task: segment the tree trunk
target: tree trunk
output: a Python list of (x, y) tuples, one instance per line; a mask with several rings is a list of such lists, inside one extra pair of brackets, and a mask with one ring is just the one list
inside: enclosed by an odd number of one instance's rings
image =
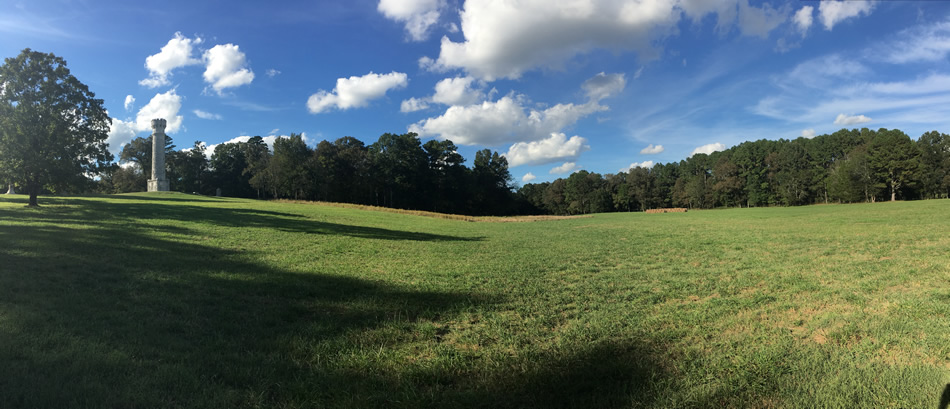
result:
[(27, 188), (29, 195), (29, 202), (28, 207), (38, 207), (37, 199), (39, 188), (38, 184), (34, 183), (29, 183)]

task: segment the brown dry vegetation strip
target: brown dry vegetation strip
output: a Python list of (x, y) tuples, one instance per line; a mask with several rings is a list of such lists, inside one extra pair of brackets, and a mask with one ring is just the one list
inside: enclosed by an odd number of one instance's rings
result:
[(673, 213), (685, 213), (689, 210), (685, 208), (659, 208), (655, 209), (647, 209), (644, 213), (650, 214)]
[(374, 206), (345, 203), (312, 201), (288, 200), (281, 199), (276, 201), (282, 203), (307, 204), (353, 209), (366, 210), (411, 215), (460, 221), (477, 222), (505, 223), (514, 222), (528, 222), (588, 218), (592, 217), (592, 215), (557, 216), (547, 215), (517, 216), (472, 216), (440, 213), (434, 212), (414, 210), (398, 209)]

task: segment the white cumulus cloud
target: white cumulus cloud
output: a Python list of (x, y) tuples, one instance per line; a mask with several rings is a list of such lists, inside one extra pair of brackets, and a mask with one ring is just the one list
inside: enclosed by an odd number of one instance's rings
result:
[(647, 160), (649, 161), (637, 162), (631, 163), (629, 167), (621, 169), (620, 168), (620, 172), (628, 172), (632, 169), (637, 168), (643, 168), (648, 169), (652, 168), (655, 164), (654, 161), (651, 161)]
[(722, 0), (712, 1), (646, 0), (642, 1), (592, 0), (559, 1), (535, 0), (507, 1), (487, 0), (466, 0), (460, 14), (463, 41), (454, 41), (446, 36), (442, 38), (438, 58), (420, 58), (420, 67), (439, 71), (461, 69), (477, 78), (490, 81), (499, 78), (518, 79), (524, 72), (539, 68), (560, 68), (573, 57), (600, 49), (615, 51), (636, 51), (642, 60), (650, 60), (661, 54), (656, 47), (657, 41), (678, 33), (677, 25), (684, 14), (699, 25), (708, 14), (717, 13), (721, 32), (737, 24), (744, 35), (765, 36), (787, 18), (785, 8), (775, 9), (767, 5), (760, 7), (750, 6), (747, 0)]
[(776, 9), (765, 3), (760, 7), (756, 7), (749, 5), (747, 1), (738, 1), (739, 13), (738, 17), (739, 21), (739, 28), (743, 34), (751, 36), (757, 36), (761, 38), (767, 38), (770, 32), (787, 20), (787, 12), (783, 9)]
[(400, 111), (404, 113), (414, 112), (427, 109), (429, 106), (426, 100), (413, 97), (407, 100), (402, 101), (400, 108)]
[(371, 72), (361, 77), (352, 76), (348, 78), (339, 78), (332, 92), (321, 90), (309, 97), (307, 105), (310, 112), (316, 114), (320, 113), (332, 108), (344, 110), (352, 108), (364, 107), (368, 105), (369, 101), (382, 97), (391, 89), (407, 87), (408, 79), (406, 73), (393, 72), (386, 74), (376, 74)]
[(464, 145), (474, 145), (495, 146), (499, 144), (533, 141), (549, 137), (552, 133), (559, 132), (564, 128), (575, 123), (581, 118), (608, 108), (593, 102), (580, 105), (570, 104), (559, 104), (542, 111), (524, 108), (520, 97), (509, 95), (494, 101), (486, 101), (480, 104), (468, 106), (453, 106), (448, 108), (443, 115), (423, 120), (410, 126), (409, 130), (423, 136), (437, 136)]
[(795, 13), (793, 17), (793, 20), (798, 29), (804, 34), (809, 29), (813, 22), (813, 6), (808, 6), (804, 6)]
[(816, 131), (813, 129), (805, 129), (801, 132), (800, 136), (809, 139), (814, 138), (816, 135)]
[(504, 155), (507, 159), (510, 167), (515, 167), (525, 164), (538, 165), (575, 159), (582, 153), (590, 149), (586, 139), (576, 135), (568, 139), (564, 133), (552, 133), (549, 138), (537, 141), (516, 143), (509, 148), (508, 152)]
[(136, 124), (131, 121), (125, 121), (113, 118), (107, 140), (110, 152), (117, 157), (121, 151), (123, 146), (136, 137)]
[(665, 148), (661, 145), (655, 145), (651, 144), (641, 150), (639, 154), (648, 154), (646, 155), (654, 154), (658, 154), (663, 152)]
[(135, 107), (134, 106), (135, 98), (131, 95), (127, 95), (124, 102), (124, 107), (126, 111), (128, 111)]
[(220, 120), (224, 118), (219, 114), (215, 114), (200, 110), (197, 109), (192, 112), (197, 116), (202, 119), (215, 120)]
[[(552, 134), (563, 132), (564, 128), (574, 125), (578, 120), (594, 113), (609, 110), (607, 106), (599, 105), (599, 99), (617, 92), (623, 88), (625, 81), (622, 74), (612, 74), (608, 75), (601, 73), (584, 83), (584, 88), (591, 100), (582, 104), (558, 104), (542, 110), (528, 108), (525, 96), (512, 93), (493, 101), (484, 101), (479, 104), (450, 106), (441, 116), (425, 119), (409, 126), (409, 130), (423, 137), (434, 136), (451, 140), (457, 144), (495, 146), (503, 144), (536, 141), (549, 138)], [(454, 89), (462, 88), (457, 80), (445, 84), (452, 84)], [(468, 84), (468, 79), (462, 84)]]
[(689, 156), (691, 157), (694, 155), (701, 153), (706, 154), (710, 154), (714, 152), (721, 151), (726, 149), (725, 145), (719, 142), (705, 145), (696, 148), (691, 152)]
[(536, 179), (537, 178), (533, 173), (529, 172), (528, 171), (521, 179), (521, 180), (523, 183), (527, 183), (532, 181)]
[(864, 123), (871, 122), (872, 119), (864, 115), (848, 116), (844, 114), (839, 114), (836, 118), (834, 122), (835, 125), (851, 125)]
[(204, 52), (204, 58), (206, 62), (206, 69), (203, 75), (205, 81), (220, 95), (224, 89), (237, 87), (243, 85), (250, 84), (254, 78), (254, 73), (247, 66), (246, 55), (240, 50), (238, 45), (230, 44), (217, 45)]
[(566, 162), (561, 165), (551, 169), (548, 174), (566, 174), (571, 173), (577, 170), (579, 170), (579, 166), (574, 162)]
[(145, 65), (149, 72), (150, 76), (140, 81), (138, 84), (151, 88), (167, 85), (170, 83), (169, 78), (174, 69), (185, 66), (201, 64), (202, 60), (194, 57), (193, 54), (194, 47), (202, 42), (202, 39), (198, 37), (192, 39), (182, 36), (181, 32), (176, 32), (173, 37), (166, 45), (162, 47), (159, 53), (147, 57)]
[(443, 36), (439, 58), (431, 62), (434, 69), (448, 69), (461, 68), (479, 78), (489, 80), (505, 77), (515, 79), (524, 72), (539, 66), (557, 66), (576, 54), (585, 53), (597, 48), (636, 50), (653, 55), (649, 33), (660, 27), (671, 27), (680, 17), (670, 1), (627, 2), (611, 1), (594, 1), (552, 2), (541, 0), (529, 0), (517, 2), (504, 2), (488, 0), (467, 0), (461, 13), (462, 29), (465, 38), (464, 42), (454, 42)]
[(592, 100), (598, 101), (621, 92), (625, 88), (626, 82), (625, 75), (621, 73), (609, 74), (602, 72), (587, 80), (582, 86), (588, 97)]
[(438, 82), (435, 87), (435, 93), (432, 97), (432, 102), (447, 105), (469, 105), (477, 103), (484, 98), (484, 94), (480, 90), (473, 87), (474, 78), (470, 77), (458, 77), (454, 78), (446, 78)]
[(377, 10), (388, 18), (405, 24), (405, 28), (411, 39), (415, 41), (420, 41), (425, 40), (428, 36), (430, 28), (439, 21), (440, 13), (440, 8), (444, 5), (443, 0), (380, 0)]
[(151, 119), (165, 118), (167, 123), (165, 131), (168, 134), (177, 132), (180, 128), (184, 118), (178, 114), (181, 108), (181, 103), (182, 99), (174, 89), (164, 93), (156, 94), (145, 106), (141, 108), (137, 114), (135, 122), (135, 129), (140, 132), (145, 131), (151, 131)]
[(819, 16), (826, 30), (831, 31), (836, 24), (844, 20), (862, 15), (869, 15), (872, 11), (874, 7), (874, 2), (853, 0), (845, 1), (827, 0), (819, 2)]

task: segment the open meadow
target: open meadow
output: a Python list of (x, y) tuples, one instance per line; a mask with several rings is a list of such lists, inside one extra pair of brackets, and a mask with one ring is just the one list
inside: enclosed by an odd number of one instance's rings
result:
[(26, 196), (0, 197), (0, 408), (138, 408), (495, 407), (684, 408), (728, 407), (937, 408), (950, 380), (950, 200), (800, 207), (715, 210), (673, 214), (615, 213), (582, 218), (511, 223), (474, 222), (311, 204), (284, 203), (157, 193), (94, 197), (40, 198), (40, 209), (26, 208)]

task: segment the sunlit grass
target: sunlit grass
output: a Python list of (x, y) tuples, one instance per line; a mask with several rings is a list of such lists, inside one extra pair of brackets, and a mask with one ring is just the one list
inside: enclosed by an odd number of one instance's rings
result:
[(739, 407), (936, 407), (950, 376), (950, 201), (703, 211), (678, 214), (607, 214), (586, 218), (513, 223), (483, 223), (321, 205), (265, 202), (171, 194), (144, 194), (81, 198), (41, 198), (41, 209), (26, 209), (24, 196), (0, 200), (0, 407)]

